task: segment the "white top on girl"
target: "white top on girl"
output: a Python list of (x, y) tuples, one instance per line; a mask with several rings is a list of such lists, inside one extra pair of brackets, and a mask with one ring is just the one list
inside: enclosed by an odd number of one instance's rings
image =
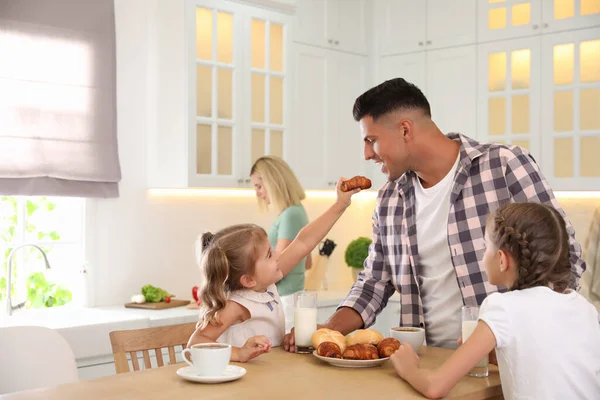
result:
[(231, 326), (221, 334), (217, 341), (220, 343), (228, 343), (235, 347), (242, 347), (250, 337), (261, 335), (265, 336), (270, 340), (272, 347), (281, 346), (285, 332), (285, 319), (283, 311), (282, 303), (275, 284), (269, 286), (265, 292), (258, 292), (247, 289), (234, 291), (230, 294), (229, 299), (245, 307), (250, 313), (250, 318), (242, 323), (235, 324)]
[(571, 291), (562, 294), (554, 291), (547, 287), (536, 287), (501, 294), (496, 292), (485, 299), (480, 309), (479, 318), (489, 326), (495, 337), (497, 346), (496, 351), (504, 399), (600, 399), (600, 327), (597, 310), (577, 292)]

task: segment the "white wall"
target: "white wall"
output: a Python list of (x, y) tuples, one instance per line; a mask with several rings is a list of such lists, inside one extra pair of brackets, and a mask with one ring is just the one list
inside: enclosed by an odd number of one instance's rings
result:
[[(147, 192), (147, 138), (156, 128), (156, 121), (184, 118), (184, 114), (175, 109), (163, 110), (154, 106), (161, 91), (149, 84), (155, 71), (155, 66), (148, 66), (149, 41), (156, 39), (148, 29), (148, 14), (153, 12), (152, 6), (156, 0), (115, 0), (117, 35), (118, 138), (123, 177), (120, 187), (121, 194), (118, 199), (90, 201), (89, 258), (94, 296), (92, 301), (94, 305), (111, 305), (124, 303), (145, 284), (150, 283), (164, 288), (183, 298), (190, 298), (191, 287), (199, 282), (200, 274), (194, 260), (193, 243), (197, 235), (206, 229), (215, 230), (234, 223), (253, 222), (268, 227), (274, 216), (258, 214), (253, 196), (232, 198), (198, 195), (152, 195)], [(338, 244), (329, 264), (328, 278), (332, 289), (343, 290), (351, 285), (351, 271), (343, 263), (343, 252), (349, 241), (357, 237), (370, 235), (370, 216), (374, 206), (374, 199), (358, 198), (328, 236)], [(600, 203), (600, 199), (560, 199), (574, 225), (582, 243), (585, 236), (594, 207)], [(333, 198), (310, 198), (304, 203), (312, 220), (326, 209)], [(169, 18), (177, 16), (179, 7), (183, 12), (183, 0), (177, 0)], [(181, 88), (172, 88), (175, 93)]]

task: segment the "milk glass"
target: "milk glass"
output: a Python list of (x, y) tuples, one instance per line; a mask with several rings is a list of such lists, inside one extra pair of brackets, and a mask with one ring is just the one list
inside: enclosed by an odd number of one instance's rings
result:
[(313, 333), (317, 330), (317, 292), (312, 292), (302, 291), (294, 294), (294, 335), (295, 349), (296, 353), (311, 353), (313, 350), (311, 341)]
[[(462, 341), (464, 344), (474, 331), (477, 325), (478, 319), (479, 307), (475, 306), (463, 306), (461, 314), (462, 326)], [(489, 355), (486, 354), (484, 358), (478, 362), (474, 368), (468, 373), (469, 376), (478, 377), (487, 377), (488, 373)]]

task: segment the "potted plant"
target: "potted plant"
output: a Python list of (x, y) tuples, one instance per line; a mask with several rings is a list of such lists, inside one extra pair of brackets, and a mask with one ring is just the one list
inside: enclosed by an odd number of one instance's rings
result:
[(345, 254), (345, 261), (348, 266), (352, 268), (353, 277), (355, 281), (356, 280), (360, 272), (364, 267), (364, 262), (368, 255), (368, 251), (369, 247), (372, 242), (371, 238), (364, 237), (360, 237), (350, 242), (346, 249)]

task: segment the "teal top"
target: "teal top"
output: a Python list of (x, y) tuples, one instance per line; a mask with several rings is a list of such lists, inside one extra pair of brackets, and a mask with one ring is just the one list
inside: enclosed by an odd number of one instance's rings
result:
[[(268, 238), (273, 249), (275, 249), (279, 239), (284, 239), (293, 240), (298, 234), (301, 229), (309, 223), (308, 216), (303, 206), (300, 204), (288, 207), (281, 213), (272, 225), (268, 233)], [(305, 258), (300, 263), (293, 268), (285, 277), (276, 284), (280, 296), (284, 296), (292, 294), (296, 292), (304, 290), (305, 278)]]

